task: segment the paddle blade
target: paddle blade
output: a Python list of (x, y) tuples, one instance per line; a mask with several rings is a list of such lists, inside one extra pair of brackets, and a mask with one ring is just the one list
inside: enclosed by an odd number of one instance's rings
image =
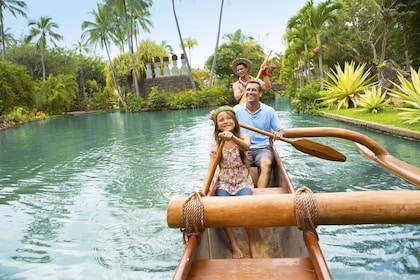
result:
[(304, 153), (315, 156), (319, 158), (325, 159), (327, 160), (343, 162), (346, 161), (346, 157), (342, 154), (336, 150), (328, 146), (312, 141), (308, 139), (298, 139), (290, 142), (296, 149)]

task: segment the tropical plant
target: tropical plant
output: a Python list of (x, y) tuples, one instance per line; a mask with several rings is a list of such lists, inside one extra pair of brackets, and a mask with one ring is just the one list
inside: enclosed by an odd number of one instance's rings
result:
[(53, 31), (53, 29), (59, 28), (58, 24), (52, 21), (52, 18), (46, 17), (41, 16), (39, 21), (30, 20), (27, 25), (31, 27), (28, 35), (24, 41), (28, 42), (32, 41), (35, 37), (39, 36), (36, 44), (38, 49), (41, 53), (41, 58), (43, 74), (43, 82), (46, 78), (45, 55), (45, 51), (47, 46), (47, 37), (50, 37), (50, 42), (56, 46), (56, 40), (59, 41), (63, 39), (63, 36)]
[(89, 49), (86, 43), (85, 43), (80, 40), (74, 45), (75, 49), (75, 50), (78, 54), (79, 63), (80, 67), (79, 74), (79, 83), (78, 81), (79, 88), (82, 92), (84, 100), (84, 105), (87, 106), (88, 102), (86, 90), (86, 84), (84, 74), (84, 68), (83, 66), (84, 62), (84, 58), (83, 54), (85, 53), (89, 53)]
[[(124, 29), (119, 28), (120, 32), (116, 34), (115, 38), (122, 38), (123, 42), (127, 38), (128, 42), (128, 46), (130, 54), (133, 79), (132, 78), (135, 88), (136, 93), (139, 97), (140, 93), (140, 90), (137, 77), (138, 73), (135, 62), (134, 53), (134, 35), (137, 34), (137, 22), (144, 31), (149, 32), (149, 26), (151, 26), (151, 23), (148, 18), (150, 15), (149, 8), (152, 4), (152, 0), (107, 0), (106, 4), (112, 13), (116, 15), (116, 20), (124, 23), (120, 25), (119, 22), (116, 22), (116, 26), (122, 26), (126, 25)], [(120, 35), (125, 31), (127, 36), (117, 36)]]
[(69, 110), (71, 106), (74, 102), (77, 92), (77, 88), (78, 88), (76, 80), (73, 75), (64, 75), (60, 74), (56, 76), (50, 74), (48, 78), (41, 86), (41, 93), (43, 97), (42, 99), (44, 110), (49, 114), (55, 115), (60, 114), (65, 111)]
[(321, 36), (321, 29), (329, 22), (334, 23), (336, 19), (334, 12), (342, 7), (339, 1), (328, 0), (321, 2), (316, 6), (313, 5), (313, 0), (309, 0), (304, 8), (306, 16), (307, 16), (310, 23), (309, 25), (315, 33), (317, 45), (316, 49), (318, 54), (319, 62), (320, 85), (320, 89), (323, 90), (323, 54)]
[(13, 64), (5, 61), (0, 61), (0, 115), (7, 114), (14, 110), (14, 108), (21, 107), (26, 108), (33, 111), (36, 98), (34, 93), (36, 85), (31, 76), (27, 73), (26, 69), (22, 66)]
[(82, 24), (82, 29), (84, 32), (82, 35), (82, 39), (87, 36), (87, 43), (95, 44), (99, 43), (101, 48), (105, 48), (110, 66), (112, 76), (117, 93), (121, 103), (125, 109), (127, 106), (126, 102), (122, 95), (117, 82), (109, 51), (110, 41), (115, 40), (115, 35), (111, 32), (112, 28), (110, 17), (108, 16), (106, 7), (101, 4), (97, 4), (97, 10), (93, 10), (89, 13), (94, 16), (94, 21), (84, 21)]
[(400, 72), (398, 75), (400, 85), (392, 82), (397, 89), (389, 89), (390, 93), (389, 94), (394, 97), (399, 99), (401, 101), (400, 106), (398, 109), (402, 111), (399, 115), (404, 122), (410, 124), (416, 123), (420, 123), (420, 67), (417, 72), (411, 67), (411, 82), (406, 79)]
[[(178, 34), (181, 44), (182, 49), (184, 54), (186, 54), (184, 42), (183, 42), (180, 28), (176, 12), (174, 0), (172, 0), (172, 4), (173, 12), (177, 28)], [(196, 87), (192, 73), (192, 71), (190, 63), (188, 57), (186, 57), (186, 61), (189, 73), (190, 81), (193, 90), (196, 90)]]
[(357, 107), (359, 96), (366, 89), (376, 85), (377, 81), (373, 81), (373, 77), (369, 77), (370, 73), (370, 68), (365, 72), (365, 64), (359, 64), (355, 69), (355, 62), (353, 61), (349, 63), (345, 61), (344, 72), (341, 68), (339, 64), (335, 65), (336, 72), (332, 69), (327, 74), (330, 80), (325, 80), (325, 90), (321, 91), (322, 106), (327, 106), (331, 108), (335, 107), (338, 111), (341, 108)]
[[(262, 46), (250, 37), (245, 37), (240, 30), (236, 30), (235, 34), (241, 34), (241, 42), (236, 37), (228, 42), (224, 43), (218, 48), (217, 57), (217, 61), (215, 69), (213, 74), (219, 77), (224, 77), (228, 78), (228, 79), (234, 75), (236, 77), (232, 71), (231, 64), (234, 59), (239, 57), (250, 58), (254, 66), (254, 70), (258, 70), (258, 66), (261, 65), (264, 60), (265, 56)], [(213, 53), (206, 61), (205, 66), (206, 69), (211, 69), (214, 59)]]
[(391, 99), (387, 97), (387, 91), (382, 92), (382, 88), (379, 86), (375, 86), (368, 89), (364, 89), (364, 94), (361, 94), (359, 99), (358, 101), (358, 105), (364, 109), (361, 110), (367, 110), (373, 113), (377, 113), (380, 110), (385, 108), (391, 101)]
[(6, 40), (5, 31), (8, 30), (4, 28), (4, 11), (6, 10), (10, 12), (16, 18), (16, 14), (20, 14), (22, 16), (26, 18), (27, 14), (23, 11), (27, 8), (25, 1), (15, 0), (0, 0), (0, 38), (2, 54), (2, 59), (5, 60), (6, 58), (6, 46), (5, 44)]
[(196, 39), (189, 37), (183, 39), (185, 47), (187, 47), (189, 51), (189, 60), (191, 64), (192, 62), (191, 53), (191, 49), (196, 46), (198, 46), (198, 43)]
[(212, 64), (210, 72), (210, 78), (208, 86), (211, 88), (213, 86), (215, 75), (214, 71), (215, 71), (216, 64), (217, 60), (218, 50), (220, 36), (221, 24), (223, 8), (224, 4), (224, 0), (221, 1), (221, 6), (219, 16), (218, 29), (216, 43), (214, 55)]

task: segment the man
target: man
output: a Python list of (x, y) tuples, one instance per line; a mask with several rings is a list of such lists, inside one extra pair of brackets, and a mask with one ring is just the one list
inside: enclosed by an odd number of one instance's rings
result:
[[(258, 80), (251, 80), (247, 83), (245, 92), (247, 100), (246, 103), (236, 105), (234, 108), (237, 118), (239, 122), (274, 134), (274, 139), (277, 140), (283, 137), (283, 131), (278, 116), (273, 108), (259, 101), (262, 94), (262, 86)], [(273, 152), (270, 146), (270, 141), (269, 137), (253, 131), (247, 130), (242, 128), (242, 133), (251, 135), (251, 144), (248, 152), (248, 156), (251, 166), (256, 166), (260, 168), (260, 174), (258, 180), (257, 187), (264, 188), (268, 186), (270, 180), (271, 170), (274, 160)]]
[[(238, 102), (243, 103), (246, 101), (246, 97), (245, 92), (246, 84), (253, 78), (250, 74), (252, 73), (253, 67), (251, 61), (247, 59), (243, 58), (236, 58), (232, 63), (232, 71), (239, 76), (238, 81), (234, 82), (232, 87), (234, 95), (234, 97)], [(262, 75), (264, 80), (258, 79), (261, 84), (263, 90), (271, 90), (271, 83), (268, 77), (268, 72), (267, 68), (265, 64), (260, 67), (262, 68), (261, 77)]]

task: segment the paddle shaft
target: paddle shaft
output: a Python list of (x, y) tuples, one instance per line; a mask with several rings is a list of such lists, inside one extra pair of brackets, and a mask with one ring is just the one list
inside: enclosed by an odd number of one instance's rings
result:
[[(265, 59), (263, 63), (264, 64), (266, 64), (267, 63), (270, 56), (272, 52), (271, 48)], [(255, 79), (258, 80), (260, 75), (261, 75), (262, 71), (262, 67), (260, 67), (259, 71)]]
[[(274, 139), (274, 134), (257, 128), (241, 123), (240, 122), (240, 126), (246, 129), (251, 130), (258, 133), (265, 135)], [(284, 137), (281, 137), (280, 140), (281, 140), (288, 143), (293, 144), (293, 140), (288, 139)]]
[[(345, 162), (346, 158), (343, 154), (328, 146), (306, 139), (291, 140), (284, 137), (280, 137), (279, 140), (286, 142), (292, 145), (297, 149), (302, 152), (311, 155), (324, 159), (334, 161)], [(251, 130), (264, 135), (274, 138), (275, 134), (244, 124), (240, 123), (240, 126), (246, 129)]]
[(222, 156), (223, 148), (225, 141), (225, 139), (222, 139), (219, 145), (217, 152), (216, 157), (210, 171), (210, 175), (208, 176), (203, 189), (203, 194), (206, 195), (209, 191), (210, 186), (214, 175), (218, 164)]

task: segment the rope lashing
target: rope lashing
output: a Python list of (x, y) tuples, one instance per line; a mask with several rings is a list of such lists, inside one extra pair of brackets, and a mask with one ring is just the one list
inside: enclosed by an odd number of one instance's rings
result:
[(201, 233), (204, 229), (204, 205), (202, 201), (201, 196), (199, 192), (193, 191), (187, 199), (183, 204), (182, 208), (181, 223), (181, 230), (183, 233), (183, 240), (185, 245), (188, 241), (188, 237), (193, 235), (197, 235), (199, 237)]
[(300, 230), (307, 231), (309, 230), (317, 235), (315, 228), (317, 227), (318, 220), (318, 216), (316, 202), (312, 191), (308, 188), (304, 186), (298, 189), (295, 194), (295, 213), (297, 225)]

